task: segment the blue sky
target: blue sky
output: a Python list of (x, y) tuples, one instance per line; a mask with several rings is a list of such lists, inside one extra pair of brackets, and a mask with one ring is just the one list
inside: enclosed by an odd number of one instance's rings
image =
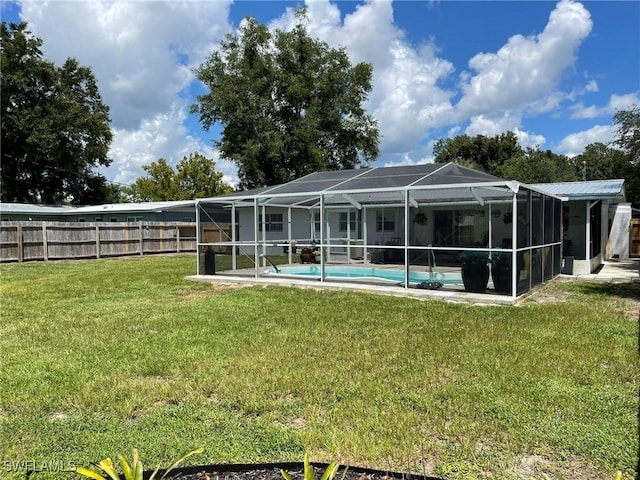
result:
[[(378, 119), (381, 136), (381, 155), (375, 166), (432, 162), (432, 143), (440, 138), (463, 134), (492, 136), (508, 130), (516, 132), (522, 146), (538, 146), (561, 154), (576, 155), (592, 142), (610, 142), (614, 137), (613, 114), (640, 102), (640, 2), (592, 1), (472, 1), (307, 1), (310, 33), (335, 47), (344, 46), (354, 63), (364, 61), (374, 64), (373, 88), (365, 108)], [(127, 185), (143, 174), (142, 166), (163, 157), (173, 164), (195, 151), (215, 159), (229, 184), (238, 181), (234, 164), (220, 157), (210, 141), (219, 137), (219, 128), (206, 133), (187, 110), (201, 88), (191, 71), (216, 48), (224, 34), (236, 31), (245, 15), (250, 15), (273, 28), (290, 29), (293, 23), (292, 9), (303, 2), (199, 0), (137, 1), (24, 0), (16, 2), (2, 1), (0, 12), (4, 21), (27, 21), (33, 33), (43, 39), (45, 58), (60, 64), (69, 56), (94, 69), (104, 101), (110, 106), (114, 139), (110, 153), (113, 164), (102, 172), (111, 180)]]

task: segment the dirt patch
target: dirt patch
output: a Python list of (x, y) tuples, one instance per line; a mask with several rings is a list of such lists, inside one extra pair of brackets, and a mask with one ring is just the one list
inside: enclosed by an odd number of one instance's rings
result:
[(516, 466), (510, 471), (515, 478), (528, 480), (533, 478), (540, 479), (544, 479), (548, 477), (550, 480), (563, 479), (598, 480), (614, 478), (615, 472), (604, 472), (598, 469), (582, 458), (575, 456), (571, 456), (564, 461), (552, 460), (539, 455), (523, 455), (517, 461)]

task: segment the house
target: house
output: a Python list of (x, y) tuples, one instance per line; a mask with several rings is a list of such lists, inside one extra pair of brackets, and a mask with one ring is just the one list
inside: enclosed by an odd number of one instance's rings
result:
[(60, 221), (71, 207), (65, 206), (52, 206), (31, 204), (13, 203), (4, 203), (0, 202), (0, 217), (2, 221)]
[[(160, 222), (195, 222), (195, 199), (185, 201), (171, 201), (132, 203), (120, 203), (91, 206), (51, 206), (15, 203), (0, 203), (0, 218), (4, 221), (51, 221), (74, 222), (135, 222), (139, 221)], [(222, 210), (211, 212), (214, 221), (225, 223), (230, 222), (229, 213)]]
[(624, 180), (620, 179), (606, 180), (552, 183), (535, 184), (531, 187), (562, 198), (563, 204), (563, 248), (564, 264), (563, 273), (574, 274), (588, 274), (595, 271), (609, 258), (630, 258), (629, 227), (632, 215), (631, 205), (625, 202)]
[(75, 207), (65, 213), (66, 221), (89, 222), (133, 222), (142, 221), (165, 222), (195, 222), (195, 200), (187, 201), (171, 201), (128, 203), (121, 203)]
[[(295, 250), (302, 248), (316, 249), (319, 268), (313, 271), (321, 282), (335, 281), (325, 270), (328, 265), (360, 263), (368, 265), (395, 268), (402, 272), (400, 288), (413, 288), (425, 282), (412, 281), (412, 274), (426, 270), (442, 274), (461, 274), (464, 280), (465, 258), (479, 257), (486, 267), (490, 257), (496, 274), (498, 257), (509, 267), (506, 290), (497, 291), (495, 277), (488, 291), (515, 297), (560, 273), (562, 258), (561, 223), (562, 207), (560, 197), (520, 183), (503, 179), (452, 163), (317, 172), (284, 184), (198, 200), (196, 204), (198, 231), (205, 227), (211, 211), (221, 208), (229, 209), (232, 222), (232, 237), (222, 242), (211, 242), (197, 239), (200, 253), (223, 244), (233, 246), (233, 269), (237, 254), (250, 256), (254, 262), (253, 277), (274, 273), (263, 270), (269, 255), (288, 253), (291, 263)], [(206, 273), (202, 259), (198, 257), (198, 274)]]

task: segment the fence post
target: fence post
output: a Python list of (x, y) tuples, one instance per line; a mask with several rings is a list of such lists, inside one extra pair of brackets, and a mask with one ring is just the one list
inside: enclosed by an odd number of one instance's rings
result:
[(139, 246), (140, 250), (140, 255), (144, 255), (144, 244), (143, 233), (142, 222), (140, 221), (138, 221), (139, 229), (139, 236), (140, 242)]
[(100, 228), (99, 223), (96, 222), (95, 233), (95, 238), (96, 258), (99, 259), (100, 257)]
[(24, 260), (23, 243), (22, 229), (22, 225), (18, 223), (17, 228), (17, 239), (18, 261), (21, 262)]
[(43, 257), (44, 261), (48, 261), (48, 245), (47, 230), (47, 226), (46, 222), (42, 222), (42, 235), (43, 253)]
[(180, 253), (180, 227), (177, 225), (175, 226), (176, 230), (176, 249), (177, 253)]

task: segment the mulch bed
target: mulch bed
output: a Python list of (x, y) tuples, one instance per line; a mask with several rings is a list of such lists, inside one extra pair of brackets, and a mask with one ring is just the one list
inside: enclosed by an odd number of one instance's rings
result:
[[(284, 480), (279, 470), (283, 469), (291, 476), (292, 480), (303, 480), (304, 474), (302, 463), (273, 463), (269, 464), (217, 465), (190, 467), (173, 470), (166, 479), (177, 480)], [(343, 480), (442, 480), (440, 478), (399, 472), (389, 472), (353, 466), (349, 467)], [(329, 464), (313, 462), (316, 475), (319, 480)], [(334, 479), (341, 480), (345, 466), (341, 466)]]

